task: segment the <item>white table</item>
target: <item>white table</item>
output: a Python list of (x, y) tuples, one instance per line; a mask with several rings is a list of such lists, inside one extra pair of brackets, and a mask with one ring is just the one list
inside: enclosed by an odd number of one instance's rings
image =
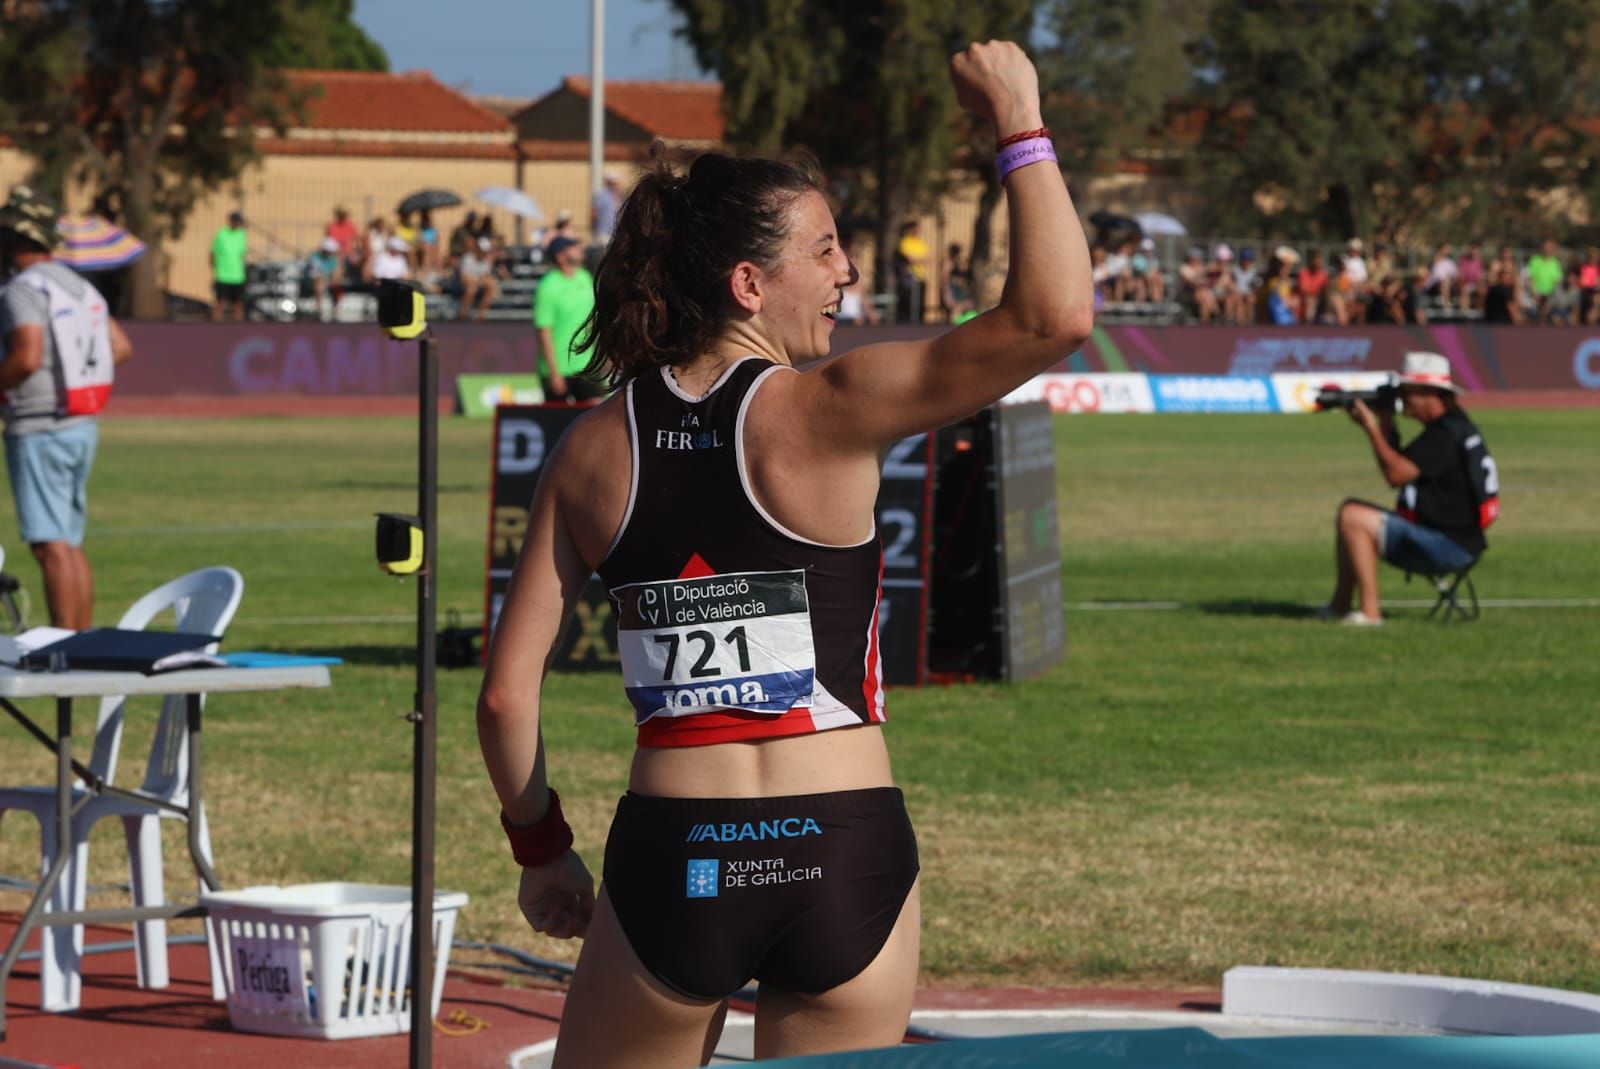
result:
[[(213, 667), (144, 675), (140, 673), (75, 670), (60, 672), (26, 671), (0, 666), (0, 706), (56, 755), (57, 823), (58, 849), (55, 862), (43, 877), (0, 963), (0, 1040), (4, 1040), (5, 987), (30, 933), (38, 927), (105, 922), (123, 922), (196, 915), (200, 907), (171, 905), (54, 912), (46, 915), (44, 908), (72, 854), (72, 796), (74, 775), (93, 793), (117, 793), (187, 817), (187, 842), (196, 873), (211, 891), (221, 889), (220, 880), (200, 849), (199, 816), (202, 799), (201, 694), (329, 687), (328, 666), (307, 664), (256, 668)], [(104, 784), (71, 756), (73, 699), (96, 698), (112, 695), (178, 695), (187, 695), (188, 769), (188, 805), (178, 806), (137, 791)], [(55, 699), (56, 729), (53, 738), (23, 713), (11, 700)]]

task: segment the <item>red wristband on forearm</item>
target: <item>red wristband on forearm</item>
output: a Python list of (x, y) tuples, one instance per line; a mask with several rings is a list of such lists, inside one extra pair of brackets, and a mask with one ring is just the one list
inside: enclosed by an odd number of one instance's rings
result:
[(522, 867), (538, 867), (548, 864), (565, 854), (571, 847), (574, 841), (571, 829), (563, 817), (557, 792), (549, 788), (547, 813), (536, 823), (528, 825), (513, 825), (501, 811), (501, 823), (510, 843), (514, 858)]

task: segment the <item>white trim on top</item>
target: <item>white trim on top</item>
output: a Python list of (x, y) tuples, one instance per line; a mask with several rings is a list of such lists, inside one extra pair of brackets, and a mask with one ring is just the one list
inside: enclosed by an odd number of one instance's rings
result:
[(741, 485), (747, 500), (763, 520), (777, 533), (799, 543), (828, 549), (849, 549), (858, 548), (871, 542), (877, 535), (875, 519), (867, 537), (854, 544), (837, 544), (821, 542), (807, 538), (787, 528), (768, 512), (757, 498), (749, 477), (744, 446), (744, 431), (748, 410), (752, 400), (766, 379), (775, 372), (782, 370), (796, 371), (791, 367), (775, 364), (770, 368), (760, 373), (751, 385), (741, 402), (737, 417), (735, 431), (735, 446), (736, 464)]
[(712, 396), (724, 383), (737, 367), (747, 360), (764, 358), (753, 355), (747, 355), (736, 360), (728, 366), (712, 385), (702, 395), (694, 396), (689, 394), (681, 388), (672, 374), (670, 366), (661, 366), (660, 373), (663, 381), (671, 393), (682, 400), (692, 403), (700, 403)]
[(634, 390), (635, 380), (630, 380), (625, 387), (626, 423), (630, 446), (630, 486), (625, 514), (611, 542), (602, 557), (602, 562), (608, 560), (620, 543), (629, 525), (635, 506), (639, 481), (640, 458), (637, 429), (635, 424), (634, 403)]

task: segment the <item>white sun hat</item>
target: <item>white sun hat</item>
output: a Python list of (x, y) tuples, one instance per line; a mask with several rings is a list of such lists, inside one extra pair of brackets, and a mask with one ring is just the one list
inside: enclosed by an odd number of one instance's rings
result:
[(1450, 360), (1439, 352), (1413, 351), (1405, 353), (1399, 385), (1422, 386), (1445, 390), (1454, 393), (1460, 389), (1452, 380)]

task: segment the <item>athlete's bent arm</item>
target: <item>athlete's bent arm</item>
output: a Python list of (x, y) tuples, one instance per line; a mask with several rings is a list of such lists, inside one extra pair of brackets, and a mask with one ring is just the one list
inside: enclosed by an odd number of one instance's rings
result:
[[(541, 476), (531, 508), (526, 536), (493, 634), (477, 708), (477, 728), (484, 761), (507, 820), (517, 825), (534, 824), (545, 816), (549, 802), (540, 720), (540, 687), (592, 568), (580, 556), (562, 513), (562, 451), (558, 448)], [(519, 897), (523, 911), (536, 930), (561, 938), (584, 933), (593, 904), (593, 882), (578, 856), (570, 851), (561, 859), (536, 869), (524, 869)]]
[[(1077, 349), (1093, 329), (1093, 297), (1088, 250), (1081, 226), (1057, 165), (1047, 161), (1015, 169), (1004, 181), (1008, 199), (1010, 268), (999, 306), (929, 341), (893, 343), (864, 347), (824, 365), (801, 392), (802, 404), (821, 417), (833, 446), (881, 448), (901, 437), (957, 420), (993, 402)], [(1019, 46), (1006, 42), (975, 44), (951, 60), (951, 74), (960, 104), (994, 122), (997, 138), (1042, 126), (1036, 72)]]

